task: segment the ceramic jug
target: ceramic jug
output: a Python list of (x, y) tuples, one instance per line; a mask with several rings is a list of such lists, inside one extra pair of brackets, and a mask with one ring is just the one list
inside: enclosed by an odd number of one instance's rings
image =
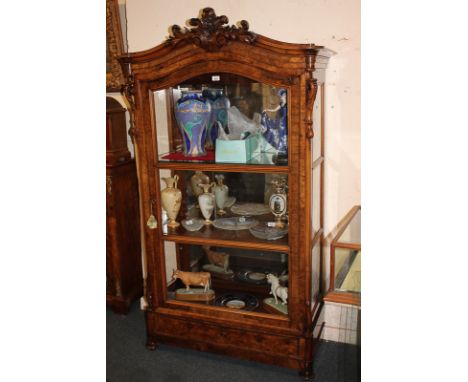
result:
[(182, 198), (182, 192), (177, 187), (177, 183), (179, 179), (178, 174), (173, 177), (162, 178), (165, 182), (167, 186), (161, 193), (161, 201), (163, 209), (165, 210), (169, 218), (168, 226), (171, 228), (177, 228), (180, 224), (176, 220), (178, 214), (181, 206)]
[(228, 186), (223, 183), (224, 181), (224, 175), (219, 174), (221, 175), (215, 175), (215, 179), (217, 180), (217, 184), (213, 188), (213, 193), (214, 191), (216, 205), (218, 209), (217, 212), (219, 215), (223, 215), (226, 213), (224, 210), (225, 205), (228, 199), (228, 196), (229, 190)]
[(214, 182), (210, 184), (201, 183), (197, 186), (202, 187), (204, 192), (198, 197), (199, 204), (201, 212), (205, 219), (204, 224), (207, 225), (213, 224), (210, 218), (214, 210), (215, 204), (215, 198), (213, 193), (209, 192), (210, 188), (215, 186)]

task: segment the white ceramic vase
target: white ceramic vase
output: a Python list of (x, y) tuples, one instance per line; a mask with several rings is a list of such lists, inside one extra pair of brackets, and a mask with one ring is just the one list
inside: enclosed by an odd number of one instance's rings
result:
[(215, 179), (217, 180), (217, 184), (213, 188), (213, 193), (214, 191), (216, 205), (218, 209), (217, 212), (220, 216), (225, 214), (224, 208), (228, 199), (228, 196), (229, 190), (228, 186), (223, 183), (224, 181), (224, 176), (222, 175), (215, 175)]
[(208, 190), (216, 184), (214, 182), (210, 184), (200, 183), (198, 186), (202, 188), (204, 192), (200, 196), (199, 194), (198, 200), (201, 212), (205, 219), (204, 224), (207, 225), (213, 224), (210, 218), (213, 213), (215, 205), (215, 196)]
[(172, 228), (177, 228), (180, 224), (176, 220), (178, 214), (181, 206), (182, 198), (182, 192), (177, 187), (177, 183), (179, 179), (178, 174), (173, 177), (162, 178), (165, 182), (168, 187), (161, 191), (161, 201), (163, 209), (165, 210), (169, 218), (168, 226)]

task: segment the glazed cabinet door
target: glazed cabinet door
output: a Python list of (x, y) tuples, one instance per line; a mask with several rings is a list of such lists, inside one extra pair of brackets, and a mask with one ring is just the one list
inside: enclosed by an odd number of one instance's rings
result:
[(299, 179), (299, 135), (300, 120), (299, 101), (300, 87), (266, 83), (238, 75), (221, 72), (210, 72), (191, 77), (179, 83), (160, 89), (154, 82), (154, 89), (148, 92), (148, 106), (152, 113), (152, 148), (155, 158), (155, 187), (149, 191), (154, 197), (154, 213), (158, 222), (156, 252), (162, 269), (157, 280), (161, 293), (162, 307), (234, 319), (247, 317), (258, 323), (258, 316), (277, 321), (274, 325), (297, 326), (302, 319), (299, 315), (299, 306), (304, 297), (299, 288), (301, 264), (299, 230), (292, 234), (289, 227), (299, 226), (298, 197)]

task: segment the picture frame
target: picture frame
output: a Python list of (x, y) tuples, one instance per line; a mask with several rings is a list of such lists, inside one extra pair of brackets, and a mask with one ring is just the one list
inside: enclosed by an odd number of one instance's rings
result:
[(121, 66), (117, 59), (124, 51), (124, 47), (122, 30), (120, 22), (119, 7), (118, 0), (106, 0), (106, 92), (119, 92), (122, 86), (125, 82), (125, 78)]

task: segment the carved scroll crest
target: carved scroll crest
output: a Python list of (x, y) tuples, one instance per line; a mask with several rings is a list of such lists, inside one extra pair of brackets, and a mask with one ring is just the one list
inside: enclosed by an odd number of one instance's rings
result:
[(201, 18), (193, 18), (189, 20), (189, 25), (194, 28), (188, 28), (184, 27), (183, 29), (177, 25), (173, 25), (171, 28), (172, 35), (166, 41), (167, 44), (175, 45), (183, 41), (194, 44), (208, 51), (217, 51), (232, 41), (239, 41), (249, 44), (253, 44), (256, 40), (256, 34), (250, 31), (248, 22), (244, 20), (240, 21), (239, 27), (226, 25), (229, 21), (226, 15), (216, 16), (215, 11), (211, 8), (207, 7), (202, 10)]

